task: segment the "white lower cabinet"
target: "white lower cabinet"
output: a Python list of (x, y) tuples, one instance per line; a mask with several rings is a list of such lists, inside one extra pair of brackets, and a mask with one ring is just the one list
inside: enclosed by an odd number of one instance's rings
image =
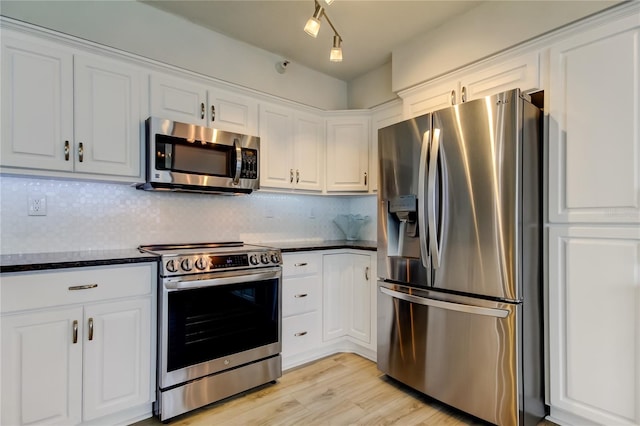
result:
[(306, 252), (302, 253), (283, 253), (282, 317), (282, 355), (285, 368), (301, 355), (317, 349), (321, 345), (322, 292), (321, 266), (322, 256), (316, 252)]
[(550, 391), (551, 419), (562, 424), (640, 425), (640, 229), (636, 226), (551, 226), (549, 232), (549, 289)]
[(120, 423), (139, 419), (150, 413), (153, 400), (155, 344), (152, 299), (155, 292), (155, 264), (139, 264), (135, 266), (120, 266), (93, 268), (76, 268), (53, 272), (2, 274), (2, 314), (0, 318), (2, 335), (1, 388), (2, 392), (1, 425), (44, 424)]
[(371, 257), (365, 254), (343, 253), (327, 254), (323, 256), (323, 301), (324, 305), (323, 328), (323, 337), (325, 341), (346, 336), (356, 339), (368, 345), (371, 341), (372, 319), (371, 308), (373, 302), (371, 288), (375, 281), (371, 276)]

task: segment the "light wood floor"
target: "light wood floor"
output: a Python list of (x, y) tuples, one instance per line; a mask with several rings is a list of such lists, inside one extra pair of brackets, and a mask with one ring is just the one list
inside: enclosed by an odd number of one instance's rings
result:
[[(482, 425), (480, 421), (443, 405), (390, 379), (377, 370), (375, 363), (354, 354), (340, 353), (286, 372), (277, 383), (263, 386), (257, 389), (202, 408), (170, 420), (172, 426), (231, 425), (433, 425), (459, 426), (464, 425)], [(156, 417), (134, 424), (138, 426), (162, 425)], [(541, 425), (549, 426), (554, 424), (542, 421)]]

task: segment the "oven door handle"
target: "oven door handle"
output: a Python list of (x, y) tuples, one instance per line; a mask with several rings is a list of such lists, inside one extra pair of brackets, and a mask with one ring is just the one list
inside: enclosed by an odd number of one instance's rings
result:
[(164, 287), (169, 290), (175, 290), (199, 288), (244, 283), (273, 279), (281, 279), (281, 270), (279, 269), (274, 271), (274, 270), (255, 273), (239, 273), (222, 277), (187, 280), (180, 279), (164, 280)]

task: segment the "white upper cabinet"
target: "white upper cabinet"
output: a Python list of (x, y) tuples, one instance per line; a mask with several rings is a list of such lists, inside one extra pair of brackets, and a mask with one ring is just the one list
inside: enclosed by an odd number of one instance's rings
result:
[(369, 171), (369, 192), (375, 192), (378, 190), (379, 163), (378, 162), (378, 130), (399, 122), (403, 120), (402, 103), (396, 100), (375, 108), (372, 110), (372, 129), (369, 158), (370, 156)]
[(369, 114), (353, 114), (344, 113), (342, 117), (334, 116), (327, 119), (327, 139), (326, 188), (327, 192), (367, 191), (369, 186), (369, 145), (370, 121)]
[(537, 50), (508, 59), (498, 58), (470, 67), (466, 69), (404, 91), (399, 93), (403, 100), (404, 118), (408, 119), (451, 106), (460, 103), (512, 89), (519, 88), (524, 91), (540, 88), (539, 55)]
[(73, 55), (70, 51), (48, 43), (38, 43), (11, 37), (3, 33), (2, 42), (2, 105), (2, 151), (1, 162), (2, 166), (68, 171), (73, 171), (73, 161), (71, 161), (71, 144), (73, 140)]
[(17, 34), (13, 36), (3, 29), (2, 48), (2, 166), (13, 172), (50, 175), (44, 172), (70, 172), (86, 174), (99, 179), (137, 181), (141, 175), (141, 151), (142, 117), (141, 102), (144, 74), (134, 65), (65, 48), (54, 43)]
[(640, 14), (637, 13), (588, 30), (563, 40), (550, 48), (549, 139), (549, 221), (554, 222), (586, 222), (639, 223), (640, 217)]
[(260, 162), (260, 186), (267, 188), (294, 189), (318, 192), (322, 191), (323, 180), (324, 148), (324, 120), (320, 117), (312, 114), (299, 112), (281, 106), (264, 103), (260, 107), (260, 137), (261, 141)]
[(258, 102), (247, 96), (190, 79), (155, 73), (151, 77), (151, 115), (161, 118), (215, 128), (226, 131), (253, 135), (257, 135), (258, 115)]

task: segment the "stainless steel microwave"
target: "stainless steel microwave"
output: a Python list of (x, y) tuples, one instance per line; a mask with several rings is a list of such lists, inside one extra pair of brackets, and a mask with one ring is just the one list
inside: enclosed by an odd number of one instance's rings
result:
[(259, 188), (259, 137), (251, 136), (154, 117), (146, 119), (146, 183), (138, 185), (138, 189), (228, 194), (247, 194)]

